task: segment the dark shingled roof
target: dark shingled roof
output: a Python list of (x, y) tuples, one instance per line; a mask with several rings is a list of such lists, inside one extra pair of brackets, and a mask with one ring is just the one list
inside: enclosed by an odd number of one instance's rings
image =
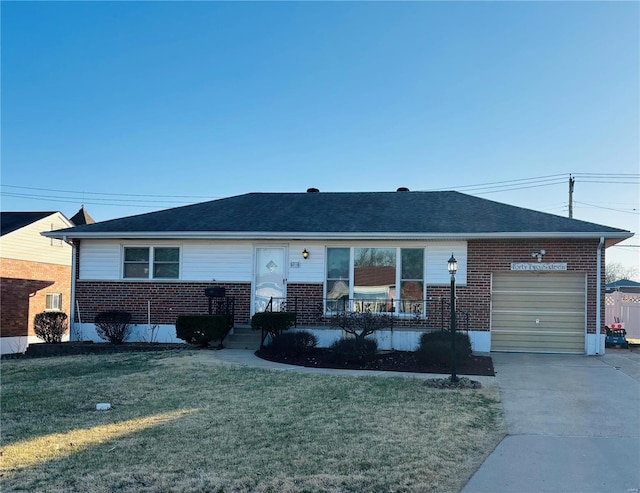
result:
[(0, 236), (10, 233), (49, 216), (56, 214), (56, 211), (51, 211), (47, 212), (2, 212), (0, 216), (0, 227), (1, 231)]
[(77, 226), (82, 225), (95, 223), (95, 220), (88, 214), (83, 206), (70, 220)]
[(198, 233), (326, 233), (343, 234), (362, 233), (403, 234), (408, 233), (437, 234), (538, 233), (585, 233), (622, 235), (627, 231), (504, 204), (452, 191), (442, 192), (264, 193), (252, 193), (150, 213), (74, 227), (63, 231), (71, 237), (75, 234), (100, 236), (108, 234), (200, 232)]

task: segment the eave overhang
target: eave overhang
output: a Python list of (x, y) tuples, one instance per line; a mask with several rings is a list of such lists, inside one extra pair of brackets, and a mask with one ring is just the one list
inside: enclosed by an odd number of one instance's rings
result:
[(245, 232), (223, 231), (219, 232), (203, 231), (143, 232), (80, 232), (69, 234), (54, 232), (42, 232), (43, 236), (65, 240), (84, 239), (159, 240), (285, 240), (293, 241), (302, 240), (338, 241), (343, 240), (423, 240), (438, 241), (453, 240), (457, 241), (470, 240), (533, 239), (596, 239), (605, 238), (607, 247), (614, 245), (633, 236), (631, 232), (500, 232), (478, 233), (432, 233), (410, 232), (394, 233), (380, 232)]

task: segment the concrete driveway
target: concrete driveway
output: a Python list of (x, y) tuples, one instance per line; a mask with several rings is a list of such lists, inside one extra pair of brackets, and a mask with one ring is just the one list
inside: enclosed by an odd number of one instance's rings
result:
[(508, 435), (487, 459), (463, 489), (462, 493), (500, 493), (504, 492), (533, 493), (640, 493), (640, 349), (631, 350), (609, 349), (604, 356), (584, 356), (500, 353), (492, 353), (508, 428)]

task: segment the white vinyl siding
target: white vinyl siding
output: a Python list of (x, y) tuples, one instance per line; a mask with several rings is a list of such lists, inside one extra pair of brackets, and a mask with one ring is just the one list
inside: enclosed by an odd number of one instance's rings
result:
[(584, 354), (585, 350), (586, 307), (585, 274), (572, 272), (556, 273), (551, 272), (541, 273), (500, 272), (493, 275), (492, 290), (491, 351), (564, 353)]
[(458, 269), (456, 275), (456, 283), (460, 285), (466, 285), (467, 281), (467, 242), (452, 242), (448, 243), (431, 243), (427, 245), (426, 268), (426, 285), (436, 285), (440, 284), (449, 285), (451, 277), (448, 271), (448, 261), (453, 253), (458, 263)]
[(120, 242), (112, 241), (82, 240), (80, 250), (80, 256), (79, 267), (80, 279), (105, 280), (117, 280), (121, 278), (121, 246)]
[[(301, 243), (291, 243), (289, 246), (289, 258), (288, 283), (323, 283), (325, 274), (325, 251), (324, 244), (314, 244), (299, 242)], [(309, 254), (307, 259), (302, 258), (302, 252), (305, 248)]]
[(195, 281), (238, 282), (251, 282), (253, 273), (253, 244), (248, 242), (239, 244), (204, 242), (198, 243), (184, 243), (183, 249), (182, 272), (181, 280)]
[[(110, 240), (81, 240), (79, 263), (79, 275), (81, 280), (122, 280), (123, 246), (177, 246), (181, 248), (180, 281), (246, 282), (253, 282), (254, 250), (255, 246), (265, 246), (271, 243), (201, 241), (196, 240), (179, 242), (165, 240), (142, 242)], [(376, 242), (375, 247), (426, 248), (425, 261), (426, 267), (425, 284), (448, 284), (450, 277), (447, 270), (447, 261), (453, 251), (458, 261), (458, 273), (456, 277), (459, 284), (466, 284), (466, 242), (436, 243), (402, 242), (390, 242), (382, 244)], [(288, 243), (288, 283), (325, 283), (325, 243), (296, 242)], [(305, 261), (300, 253), (305, 249), (309, 252), (309, 256)], [(336, 246), (350, 247), (350, 245), (336, 244)], [(361, 243), (352, 246), (369, 246)]]
[(2, 257), (11, 259), (61, 265), (71, 265), (72, 247), (68, 244), (60, 240), (43, 237), (41, 233), (70, 227), (73, 225), (58, 212), (19, 229), (6, 234), (0, 237), (0, 249)]

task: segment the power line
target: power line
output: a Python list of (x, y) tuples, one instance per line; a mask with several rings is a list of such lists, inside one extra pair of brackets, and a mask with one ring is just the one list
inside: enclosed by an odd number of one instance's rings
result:
[(110, 196), (119, 196), (142, 197), (157, 197), (164, 198), (162, 197), (175, 198), (220, 198), (220, 197), (189, 195), (171, 195), (149, 194), (137, 194), (115, 193), (93, 192), (88, 192), (82, 191), (82, 192), (67, 190), (53, 189), (8, 185), (3, 184), (1, 186), (7, 188), (12, 188), (28, 190), (41, 191), (75, 194), (80, 194)]
[(576, 203), (577, 203), (591, 207), (600, 209), (609, 210), (617, 212), (639, 215), (640, 215), (640, 211), (639, 213), (636, 208), (630, 211), (629, 210), (625, 210), (595, 205), (583, 202), (576, 201)]
[[(70, 197), (64, 198), (43, 197), (35, 195), (17, 194), (3, 193), (0, 193), (0, 195), (10, 197), (23, 198), (27, 198), (31, 200), (37, 200), (50, 202), (53, 200), (64, 203), (72, 203), (76, 204), (81, 203), (88, 205), (118, 206), (123, 207), (136, 207), (156, 209), (160, 206), (156, 205), (147, 205), (132, 203), (118, 203), (98, 202), (84, 201)], [(186, 203), (182, 203), (182, 205), (189, 205)]]
[[(217, 196), (114, 193), (77, 191), (49, 188), (42, 188), (0, 184), (1, 188), (62, 194), (44, 197), (40, 194), (35, 194), (0, 191), (0, 196), (39, 200), (43, 200), (78, 203), (78, 202), (95, 205), (121, 206), (155, 208), (171, 204), (187, 205), (200, 199), (210, 200), (222, 197)], [(572, 179), (579, 178), (580, 183), (620, 184), (624, 185), (640, 183), (640, 174), (633, 173), (576, 173), (569, 174), (563, 173), (526, 178), (488, 182), (477, 184), (426, 190), (431, 191), (457, 190), (478, 195), (538, 188), (566, 184), (567, 178)], [(606, 207), (575, 201), (583, 205), (625, 213), (638, 214), (636, 212)], [(562, 210), (566, 210), (566, 203), (562, 203)], [(132, 197), (132, 199), (116, 198), (118, 197)], [(188, 199), (186, 200), (170, 200), (172, 199)], [(87, 196), (91, 196), (87, 202)]]
[[(141, 199), (139, 200), (131, 199), (103, 198), (93, 198), (89, 200), (97, 201), (99, 203), (109, 201), (123, 203), (127, 204), (133, 202), (140, 202), (152, 204), (154, 203), (158, 204), (169, 203), (178, 203), (183, 204), (187, 202), (183, 201), (159, 200)], [(79, 197), (71, 197), (51, 195), (45, 197), (29, 194), (7, 193), (6, 192), (1, 195), (22, 198), (35, 198), (56, 200), (63, 199), (73, 199), (74, 201), (78, 201)]]

